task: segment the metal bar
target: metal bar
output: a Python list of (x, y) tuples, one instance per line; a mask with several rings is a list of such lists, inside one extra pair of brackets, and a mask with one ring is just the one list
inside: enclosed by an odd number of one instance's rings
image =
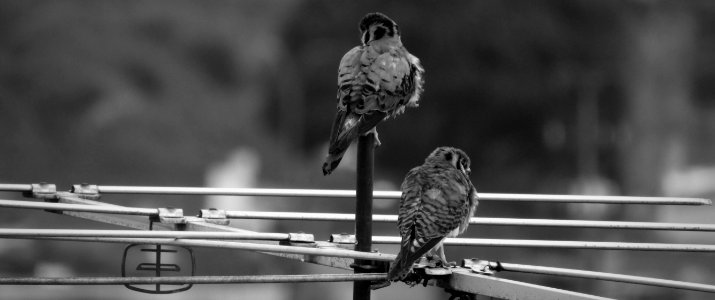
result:
[(13, 192), (28, 192), (32, 191), (32, 185), (30, 184), (0, 184), (0, 191)]
[(365, 273), (361, 274), (324, 274), (302, 275), (266, 275), (244, 276), (179, 276), (157, 277), (67, 277), (63, 278), (53, 277), (36, 277), (0, 278), (0, 285), (122, 285), (129, 284), (133, 285), (142, 284), (225, 284), (248, 283), (290, 283), (325, 282), (368, 281), (384, 279), (386, 273)]
[(546, 299), (575, 300), (598, 300), (611, 299), (602, 297), (558, 289), (544, 286), (521, 282), (473, 273), (467, 270), (453, 270), (451, 276), (437, 281), (437, 286), (449, 289), (501, 299), (539, 300)]
[[(504, 247), (522, 247), (545, 248), (587, 249), (600, 250), (627, 250), (650, 251), (694, 252), (715, 252), (715, 245), (693, 244), (676, 244), (652, 243), (603, 242), (581, 241), (561, 241), (539, 240), (499, 239), (459, 238), (448, 238), (444, 240), (444, 245), (461, 246)], [(400, 238), (388, 236), (373, 236), (373, 243), (378, 244), (400, 244)]]
[(44, 239), (64, 241), (98, 242), (132, 244), (130, 243), (145, 244), (157, 244), (177, 246), (232, 249), (276, 253), (282, 253), (326, 256), (368, 260), (387, 261), (391, 261), (395, 259), (396, 255), (376, 252), (363, 252), (339, 249), (329, 249), (297, 246), (293, 246), (225, 241), (203, 240), (147, 238), (115, 238), (93, 237), (53, 237)]
[[(152, 223), (151, 228), (149, 220), (135, 220), (136, 216), (127, 216), (65, 211), (62, 214), (80, 218), (142, 230), (176, 230), (178, 224)], [(299, 261), (322, 265), (345, 270), (353, 270), (350, 266), (353, 262), (353, 259), (340, 257), (287, 253), (280, 253), (258, 252), (267, 255), (276, 256)], [(187, 216), (185, 224), (181, 224), (181, 229), (187, 231), (198, 231), (202, 232), (209, 231), (213, 232), (217, 231), (247, 233), (252, 233), (253, 231), (227, 226), (209, 223), (200, 218)], [(68, 192), (58, 192), (58, 201), (64, 203), (117, 207), (117, 205), (79, 198)], [(320, 249), (335, 249), (335, 244), (320, 241), (316, 241), (311, 246)], [(276, 244), (276, 242), (268, 241), (255, 241), (255, 243)]]
[[(138, 216), (116, 215), (97, 213), (66, 211), (60, 211), (61, 214), (78, 218), (86, 219), (107, 224), (117, 225), (118, 226), (141, 230), (174, 230), (176, 224), (154, 223), (153, 228), (149, 225), (153, 223), (149, 219), (143, 216)], [(80, 198), (74, 194), (67, 192), (57, 192), (57, 199), (58, 203), (85, 205), (89, 205), (99, 207), (118, 207), (122, 208), (122, 206), (96, 201)], [(191, 217), (185, 217), (188, 219)]]
[[(372, 248), (372, 216), (373, 194), (373, 171), (374, 159), (375, 137), (374, 133), (373, 134), (362, 135), (358, 138), (356, 184), (356, 207), (355, 214), (356, 218), (355, 227), (356, 242), (355, 247), (355, 251), (371, 252)], [(370, 282), (358, 282), (356, 281), (353, 286), (353, 300), (370, 300), (371, 296)], [(355, 259), (355, 274), (368, 272), (359, 266), (368, 264), (371, 262)]]
[[(578, 220), (529, 219), (509, 218), (472, 218), (469, 224), (484, 225), (507, 226), (532, 226), (555, 227), (569, 227), (615, 229), (654, 230), (689, 231), (715, 231), (715, 224), (664, 223), (644, 222), (604, 221)], [(234, 219), (259, 219), (282, 220), (323, 221), (355, 221), (355, 214), (321, 213), (283, 212), (228, 211), (226, 211), (226, 217)], [(372, 222), (397, 222), (397, 215), (374, 214), (372, 217)]]
[(286, 233), (248, 233), (226, 232), (203, 232), (181, 231), (148, 231), (126, 230), (90, 230), (68, 229), (16, 229), (0, 228), (0, 238), (30, 238), (65, 237), (96, 237), (119, 238), (165, 238), (198, 239), (225, 239), (248, 240), (290, 240), (290, 234)]
[(159, 214), (159, 210), (150, 208), (120, 207), (110, 207), (87, 205), (43, 202), (25, 201), (9, 200), (0, 200), (0, 207), (10, 208), (33, 209), (67, 211), (88, 212), (118, 214), (151, 216)]
[[(154, 194), (177, 195), (216, 195), (239, 196), (264, 196), (287, 197), (322, 197), (345, 198), (356, 198), (356, 191), (352, 190), (293, 189), (251, 188), (219, 188), (197, 187), (166, 187), (144, 186), (98, 186), (99, 192), (105, 194)], [(646, 204), (669, 205), (712, 205), (711, 200), (702, 198), (661, 197), (617, 196), (579, 195), (520, 194), (479, 193), (479, 199), (486, 201), (510, 201), (535, 202), (582, 203), (620, 204)], [(402, 196), (400, 191), (374, 191), (372, 196), (376, 199), (398, 199)]]
[[(99, 193), (110, 194), (152, 194), (175, 195), (216, 195), (239, 196), (264, 196), (287, 197), (318, 197), (351, 198), (356, 197), (356, 192), (352, 190), (293, 189), (253, 188), (220, 188), (198, 187), (170, 187), (148, 186), (118, 186), (104, 185), (97, 186)], [(566, 203), (590, 203), (613, 204), (644, 204), (667, 205), (712, 205), (711, 200), (702, 198), (621, 196), (577, 195), (527, 194), (493, 193), (479, 193), (480, 200), (489, 201), (551, 202)], [(28, 184), (0, 184), (0, 191), (21, 192), (27, 192), (32, 191), (32, 186)], [(402, 196), (400, 191), (374, 191), (372, 196), (376, 199), (398, 199)]]
[(590, 271), (572, 269), (548, 267), (517, 264), (505, 263), (498, 263), (503, 271), (551, 275), (611, 281), (672, 288), (715, 293), (715, 285), (703, 284), (679, 281), (646, 277), (610, 273)]

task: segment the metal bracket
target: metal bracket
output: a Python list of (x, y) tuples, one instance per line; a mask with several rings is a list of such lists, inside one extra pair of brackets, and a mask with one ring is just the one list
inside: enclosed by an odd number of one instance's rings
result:
[(492, 262), (484, 260), (480, 260), (476, 258), (470, 259), (463, 259), (461, 267), (469, 268), (472, 272), (485, 275), (494, 275), (495, 271), (499, 271), (501, 268), (499, 262)]
[(354, 250), (356, 242), (356, 238), (355, 235), (353, 235), (345, 233), (340, 233), (342, 234), (331, 234), (330, 238), (330, 242), (335, 244), (336, 247), (347, 249)]
[(83, 184), (78, 184), (72, 185), (70, 192), (74, 194), (78, 197), (83, 199), (92, 200), (96, 200), (100, 199), (101, 195), (100, 195), (98, 186), (85, 183), (81, 183)]
[[(190, 276), (195, 276), (196, 262), (193, 252), (190, 248), (182, 247), (175, 248), (175, 250), (171, 248), (167, 249), (167, 246), (155, 245), (130, 244), (125, 248), (122, 260), (122, 264), (121, 273), (122, 277), (127, 277), (127, 259), (129, 250), (135, 247), (139, 247), (139, 252), (154, 252), (154, 262), (145, 262), (139, 263), (136, 267), (137, 271), (151, 272), (157, 277), (161, 277), (164, 272), (178, 272), (182, 271), (182, 266), (172, 263), (164, 263), (163, 259), (168, 254), (176, 254), (181, 255), (180, 250), (185, 250), (188, 254), (191, 265), (189, 270)], [(177, 288), (173, 289), (162, 289), (162, 284), (155, 284), (154, 289), (141, 288), (134, 285), (127, 284), (124, 286), (131, 290), (151, 294), (170, 294), (185, 291), (191, 288), (194, 284), (187, 284), (181, 285)], [(182, 261), (179, 259), (174, 259), (171, 261)], [(144, 257), (143, 253), (138, 256)], [(185, 266), (184, 270), (188, 269)]]
[(24, 191), (23, 196), (28, 197), (47, 200), (56, 200), (56, 194), (57, 190), (55, 185), (43, 182), (35, 184), (31, 184), (32, 190), (25, 193)]
[(152, 216), (151, 219), (152, 222), (156, 222), (172, 224), (184, 224), (187, 222), (185, 217), (183, 215), (183, 210), (179, 208), (158, 208), (159, 213), (158, 216)]
[(207, 209), (201, 209), (200, 211), (199, 218), (202, 218), (205, 222), (214, 224), (223, 225), (229, 225), (230, 221), (226, 215), (226, 210), (224, 210), (213, 208)]

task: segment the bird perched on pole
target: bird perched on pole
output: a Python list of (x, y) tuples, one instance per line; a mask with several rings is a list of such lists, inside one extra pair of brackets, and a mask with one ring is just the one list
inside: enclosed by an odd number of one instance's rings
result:
[(375, 133), (376, 145), (380, 144), (375, 126), (383, 120), (403, 113), (406, 107), (416, 107), (423, 88), (423, 69), (418, 58), (410, 54), (403, 45), (400, 36), (399, 26), (384, 14), (378, 13), (369, 13), (359, 22), (362, 44), (348, 51), (341, 60), (338, 71), (337, 112), (330, 135), (328, 155), (322, 167), (324, 175), (330, 174), (338, 165), (351, 143), (361, 135)]
[(439, 147), (428, 156), (423, 165), (416, 167), (409, 171), (401, 186), (402, 193), (398, 218), (398, 226), (401, 237), (401, 247), (396, 259), (391, 265), (388, 275), (390, 281), (403, 280), (412, 268), (413, 263), (426, 254), (430, 254), (441, 261), (444, 266), (448, 265), (442, 243), (446, 237), (455, 237), (461, 234), (466, 230), (478, 204), (477, 192), (470, 179), (470, 159), (463, 150), (451, 147)]

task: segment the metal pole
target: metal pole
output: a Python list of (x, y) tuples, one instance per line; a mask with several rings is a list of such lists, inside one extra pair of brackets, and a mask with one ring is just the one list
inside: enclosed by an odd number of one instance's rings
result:
[(223, 284), (246, 283), (292, 283), (315, 282), (329, 282), (362, 281), (379, 280), (385, 277), (385, 273), (367, 273), (363, 274), (325, 274), (303, 275), (267, 275), (245, 276), (178, 276), (156, 277), (59, 277), (36, 277), (0, 278), (0, 285), (124, 285), (128, 284), (132, 285), (145, 284)]
[(629, 283), (656, 286), (715, 293), (715, 285), (711, 285), (687, 282), (663, 279), (619, 274), (600, 272), (581, 270), (549, 267), (526, 265), (506, 263), (491, 263), (500, 266), (503, 271), (517, 272), (560, 276), (602, 280)]
[[(605, 250), (626, 250), (649, 251), (695, 252), (715, 252), (715, 245), (697, 244), (676, 244), (654, 243), (603, 242), (583, 241), (565, 241), (543, 240), (496, 239), (466, 238), (448, 238), (444, 240), (444, 245), (461, 246), (503, 247), (522, 247), (545, 248), (580, 249)], [(374, 236), (372, 242), (378, 244), (400, 244), (400, 238), (389, 236)]]
[(292, 237), (287, 233), (250, 233), (228, 232), (205, 232), (183, 231), (152, 231), (130, 230), (90, 230), (68, 229), (16, 229), (0, 228), (0, 238), (25, 238), (29, 239), (55, 237), (93, 237), (116, 238), (170, 238), (193, 239), (220, 239), (255, 240), (288, 240)]
[[(368, 134), (358, 137), (357, 162), (356, 197), (356, 219), (355, 226), (356, 240), (355, 251), (372, 252), (372, 213), (373, 191), (373, 174), (374, 158), (375, 138), (374, 134)], [(371, 296), (370, 282), (355, 282), (353, 288), (353, 300), (369, 300)], [(367, 273), (368, 271), (360, 266), (371, 264), (369, 261), (361, 260), (355, 260), (355, 273)]]
[(150, 216), (159, 214), (159, 210), (155, 208), (141, 208), (129, 207), (107, 206), (84, 205), (78, 204), (54, 203), (29, 201), (7, 200), (0, 200), (0, 207), (10, 208), (31, 209), (53, 210), (64, 211), (69, 211), (90, 212), (116, 214), (135, 215), (139, 215)]
[[(568, 227), (589, 228), (612, 229), (655, 230), (688, 231), (715, 231), (715, 224), (666, 223), (646, 222), (606, 221), (578, 220), (529, 219), (511, 218), (480, 218), (471, 218), (470, 224), (482, 225), (505, 226), (531, 226), (554, 227)], [(259, 219), (282, 220), (321, 221), (355, 221), (355, 214), (323, 213), (285, 212), (232, 211), (226, 211), (226, 217), (233, 219)], [(397, 222), (397, 215), (391, 215), (375, 214), (371, 217), (373, 222)]]

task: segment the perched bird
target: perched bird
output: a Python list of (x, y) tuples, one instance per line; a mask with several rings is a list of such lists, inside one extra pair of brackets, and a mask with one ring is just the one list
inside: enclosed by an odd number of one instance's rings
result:
[(462, 233), (466, 230), (478, 204), (477, 192), (470, 180), (470, 159), (463, 150), (451, 147), (439, 147), (428, 156), (423, 165), (416, 167), (409, 171), (401, 186), (402, 193), (398, 219), (398, 226), (401, 237), (401, 247), (396, 259), (391, 265), (388, 276), (389, 281), (403, 280), (410, 271), (414, 262), (426, 254), (430, 254), (440, 260), (444, 265), (448, 265), (442, 244), (443, 240), (447, 237), (454, 237)]
[(402, 44), (398, 25), (384, 14), (378, 13), (368, 13), (359, 23), (362, 40), (362, 45), (353, 48), (344, 55), (338, 68), (337, 114), (333, 123), (329, 143), (328, 155), (322, 167), (324, 175), (330, 174), (338, 165), (350, 145), (358, 136), (370, 133), (375, 133), (376, 145), (380, 144), (375, 126), (384, 119), (403, 113), (406, 107), (416, 107), (423, 88), (423, 69), (418, 58), (410, 54)]

